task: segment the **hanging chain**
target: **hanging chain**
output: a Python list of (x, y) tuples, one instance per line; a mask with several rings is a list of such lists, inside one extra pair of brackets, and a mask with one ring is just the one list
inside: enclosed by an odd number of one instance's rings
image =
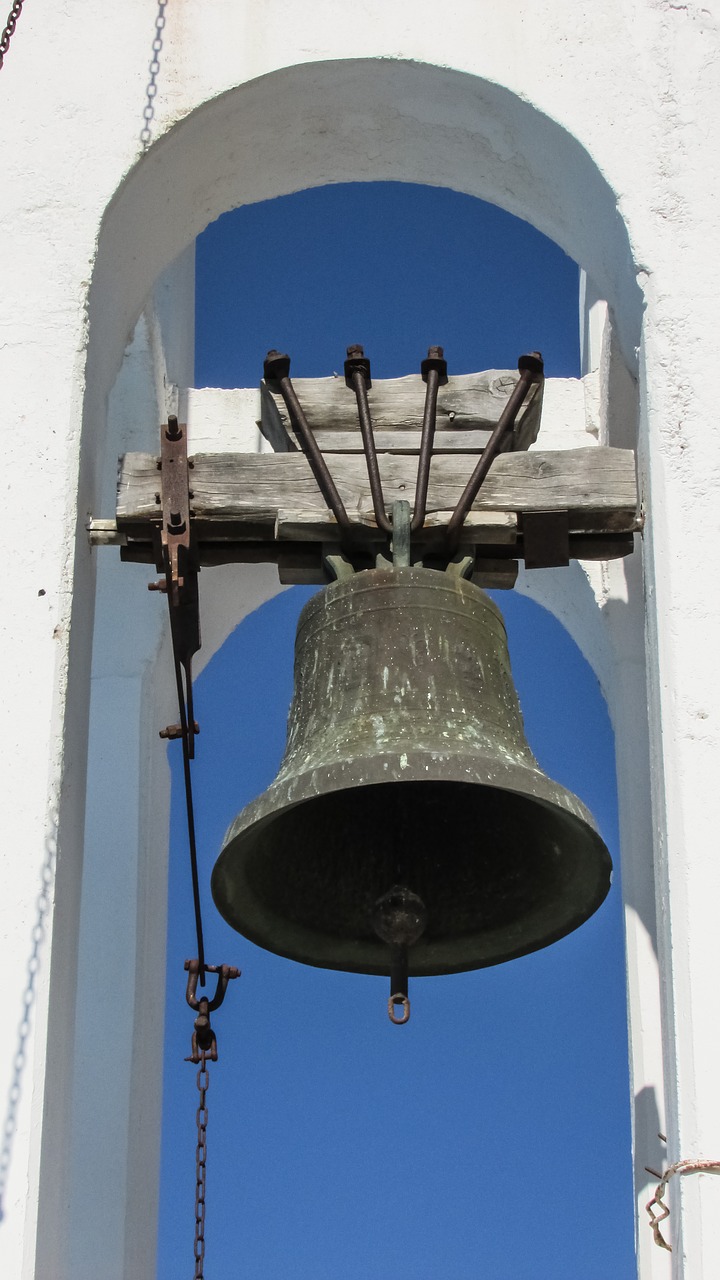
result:
[(3, 31), (0, 40), (0, 68), (3, 66), (4, 59), (9, 47), (10, 41), (15, 31), (17, 21), (22, 11), (24, 0), (14, 0)]
[(196, 1115), (197, 1131), (194, 1256), (195, 1264), (193, 1280), (204, 1280), (206, 1185), (207, 1133), (208, 1114), (207, 1096), (210, 1080), (205, 1054), (203, 1051), (196, 1079), (199, 1099)]
[(151, 140), (151, 126), (155, 112), (155, 98), (157, 94), (157, 79), (160, 69), (159, 56), (163, 47), (163, 32), (166, 22), (164, 11), (169, 0), (158, 0), (158, 8), (155, 24), (155, 33), (152, 45), (152, 58), (149, 65), (150, 76), (146, 90), (146, 101), (143, 111), (144, 124), (139, 139), (144, 152), (149, 145)]
[(196, 1013), (191, 1046), (191, 1054), (187, 1060), (199, 1066), (196, 1078), (199, 1100), (196, 1116), (197, 1134), (194, 1255), (195, 1265), (193, 1280), (204, 1280), (207, 1138), (208, 1111), (206, 1097), (209, 1086), (208, 1062), (217, 1062), (217, 1039), (209, 1016), (222, 1004), (230, 981), (240, 977), (239, 969), (231, 966), (204, 966), (207, 972), (217, 975), (216, 993), (211, 999), (207, 994), (197, 995), (197, 986), (200, 973), (200, 960), (192, 959), (185, 962), (185, 968), (188, 973), (186, 1001)]
[(31, 933), (31, 950), (27, 965), (25, 987), (22, 998), (21, 1016), (12, 1064), (12, 1072), (5, 1116), (0, 1133), (0, 1222), (4, 1220), (6, 1212), (5, 1201), (23, 1079), (27, 1066), (27, 1051), (31, 1028), (33, 1011), (37, 997), (37, 978), (40, 968), (42, 948), (45, 942), (49, 913), (52, 901), (57, 852), (56, 838), (57, 818), (52, 816), (53, 827), (46, 840), (45, 856), (41, 872), (41, 887), (37, 898), (35, 919)]

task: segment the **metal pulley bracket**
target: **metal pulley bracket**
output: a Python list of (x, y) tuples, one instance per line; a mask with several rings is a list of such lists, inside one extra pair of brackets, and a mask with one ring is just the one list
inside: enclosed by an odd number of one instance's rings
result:
[(161, 591), (167, 596), (170, 617), (173, 651), (176, 667), (181, 667), (185, 675), (185, 688), (183, 697), (180, 682), (178, 688), (181, 718), (179, 725), (166, 726), (160, 736), (173, 739), (187, 735), (190, 759), (194, 754), (194, 738), (199, 730), (193, 715), (192, 680), (192, 657), (201, 647), (198, 584), (198, 561), (192, 525), (190, 473), (194, 464), (188, 458), (186, 424), (179, 424), (176, 416), (170, 415), (160, 431), (159, 492), (162, 520), (154, 533), (156, 568), (165, 575), (160, 581), (149, 584), (149, 589)]
[[(191, 579), (197, 572), (192, 546), (189, 475), (192, 464), (188, 459), (187, 446), (187, 427), (171, 415), (160, 431), (161, 453), (159, 465), (162, 521), (159, 540), (156, 544), (156, 568), (167, 575), (167, 589), (170, 605), (176, 609), (191, 588)], [(199, 648), (199, 630), (197, 648)]]

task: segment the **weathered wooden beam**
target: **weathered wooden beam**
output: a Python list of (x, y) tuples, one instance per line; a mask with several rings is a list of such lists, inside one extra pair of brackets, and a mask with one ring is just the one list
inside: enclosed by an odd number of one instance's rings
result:
[[(490, 427), (482, 429), (453, 430), (439, 431), (435, 437), (433, 453), (437, 454), (450, 453), (481, 453), (489, 441), (492, 431)], [(382, 453), (419, 454), (421, 439), (421, 431), (408, 428), (390, 431), (378, 430), (373, 432), (377, 452)], [(323, 453), (363, 453), (363, 444), (360, 431), (337, 431), (324, 427), (314, 432), (319, 447)], [(294, 451), (300, 447), (293, 439), (290, 449), (279, 452)]]
[[(447, 384), (439, 388), (436, 423), (436, 452), (444, 452), (483, 449), (518, 380), (517, 370), (489, 370), (477, 373), (449, 377)], [(357, 452), (362, 450), (355, 395), (342, 376), (319, 379), (294, 379), (293, 384), (307, 419), (316, 434), (321, 450), (335, 452)], [(418, 374), (395, 379), (374, 380), (367, 393), (378, 451), (410, 452), (418, 450), (426, 387)], [(299, 446), (282, 397), (274, 384), (263, 382), (261, 386), (261, 430), (276, 451), (283, 452)], [(536, 440), (540, 426), (542, 385), (536, 384), (531, 387), (506, 445), (508, 449), (523, 450)]]
[[(627, 532), (637, 528), (637, 493), (633, 451), (591, 446), (585, 449), (505, 453), (495, 460), (473, 506), (473, 512), (569, 511), (571, 531), (596, 533)], [(295, 519), (306, 516), (323, 528), (315, 536), (332, 536), (334, 526), (305, 457), (302, 453), (197, 455), (191, 462), (192, 509), (198, 536), (259, 539), (274, 539), (281, 513), (292, 512)], [(133, 452), (121, 459), (117, 507), (117, 528), (133, 535), (147, 534), (147, 524), (159, 518), (157, 457)], [(366, 525), (372, 505), (365, 459), (348, 453), (327, 456), (329, 468), (352, 520)], [(432, 459), (427, 505), (428, 514), (452, 512), (473, 469), (474, 458), (444, 455)], [(384, 454), (379, 457), (386, 506), (398, 498), (413, 501), (417, 469), (415, 458)]]

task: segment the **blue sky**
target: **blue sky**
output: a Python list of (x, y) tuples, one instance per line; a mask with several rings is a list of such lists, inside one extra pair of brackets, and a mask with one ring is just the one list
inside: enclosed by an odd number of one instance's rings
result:
[[(412, 983), (412, 1022), (396, 1029), (386, 1019), (386, 980), (311, 969), (263, 952), (232, 931), (213, 908), (208, 881), (226, 829), (241, 807), (271, 782), (281, 757), (291, 688), (293, 628), (308, 589), (282, 593), (238, 628), (198, 680), (196, 708), (202, 729), (194, 771), (207, 958), (243, 968), (216, 1020), (221, 1060), (211, 1068), (206, 1276), (276, 1280), (628, 1280), (635, 1275), (624, 971), (612, 733), (596, 680), (567, 634), (547, 612), (510, 592), (496, 594), (508, 626), (513, 667), (531, 745), (545, 770), (583, 798), (595, 815), (617, 866), (613, 888), (604, 906), (581, 930), (544, 951), (492, 969)], [(393, 184), (327, 187), (240, 210), (217, 221), (197, 242), (197, 385), (252, 386), (260, 379), (264, 354), (272, 346), (290, 351), (295, 376), (325, 376), (340, 368), (348, 342), (364, 342), (378, 378), (415, 372), (430, 343), (444, 344), (450, 372), (512, 366), (524, 350), (542, 349), (548, 376), (578, 376), (577, 267), (538, 232), (492, 207), (448, 190)], [(192, 1274), (196, 1071), (185, 1062), (193, 1020), (184, 1000), (183, 960), (195, 951), (178, 744), (174, 744), (163, 1155), (158, 1279)]]

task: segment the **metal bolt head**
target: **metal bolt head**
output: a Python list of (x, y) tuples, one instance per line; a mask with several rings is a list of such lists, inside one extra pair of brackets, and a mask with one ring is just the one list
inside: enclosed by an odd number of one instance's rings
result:
[(445, 385), (447, 382), (447, 363), (444, 357), (444, 348), (440, 346), (429, 346), (427, 358), (421, 362), (421, 374), (423, 381), (427, 382), (428, 373), (432, 370), (436, 370), (439, 376), (439, 385)]
[(266, 381), (279, 381), (289, 376), (290, 366), (290, 356), (273, 349), (268, 352), (264, 362), (264, 377)]
[(354, 376), (358, 373), (362, 374), (366, 387), (370, 388), (372, 384), (371, 379), (370, 361), (365, 357), (363, 345), (353, 344), (347, 348), (347, 359), (344, 364), (344, 371), (346, 384), (349, 388), (354, 389)]
[(534, 375), (533, 381), (538, 382), (542, 380), (544, 376), (544, 363), (540, 352), (532, 352), (521, 356), (518, 360), (518, 369), (521, 373), (527, 371)]

